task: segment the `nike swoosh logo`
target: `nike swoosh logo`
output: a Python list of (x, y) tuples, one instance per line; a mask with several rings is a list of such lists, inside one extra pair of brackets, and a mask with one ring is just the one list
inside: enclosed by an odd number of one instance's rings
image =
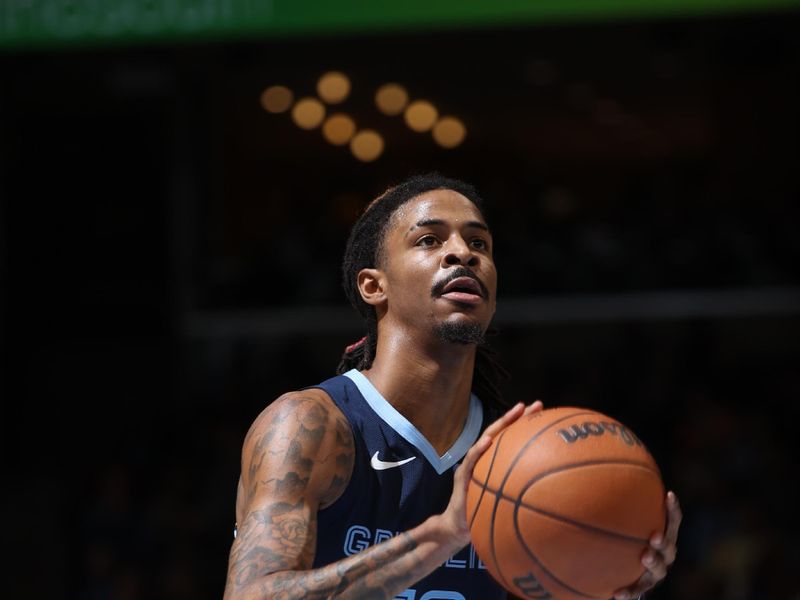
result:
[(373, 469), (378, 470), (384, 470), (389, 469), (403, 465), (412, 461), (416, 458), (415, 456), (402, 460), (393, 462), (389, 461), (383, 461), (378, 458), (379, 453), (377, 450), (371, 458), (371, 465)]

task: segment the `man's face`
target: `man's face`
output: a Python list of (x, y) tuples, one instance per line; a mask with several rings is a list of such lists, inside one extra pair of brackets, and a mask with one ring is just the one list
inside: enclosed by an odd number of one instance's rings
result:
[(472, 330), (482, 334), (490, 323), (495, 311), (497, 275), (493, 259), (492, 237), (479, 210), (471, 201), (455, 191), (442, 189), (427, 192), (411, 200), (398, 209), (392, 217), (384, 242), (380, 265), (386, 294), (385, 315), (405, 326), (420, 327), (428, 331)]

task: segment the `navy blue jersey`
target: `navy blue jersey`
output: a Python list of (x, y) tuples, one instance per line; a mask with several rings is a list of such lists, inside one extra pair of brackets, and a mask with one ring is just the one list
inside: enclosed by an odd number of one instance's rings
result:
[[(449, 450), (441, 457), (426, 438), (382, 396), (364, 375), (354, 370), (316, 385), (330, 396), (349, 421), (355, 440), (355, 462), (350, 482), (338, 500), (318, 513), (318, 536), (314, 568), (330, 564), (415, 527), (431, 516), (443, 512), (448, 504), (452, 491), (454, 469), (483, 430), (483, 412), (481, 403), (475, 395), (471, 396), (469, 412), (463, 431)], [(506, 597), (505, 592), (494, 582), (477, 556), (471, 544), (396, 598), (396, 600), (492, 600)]]

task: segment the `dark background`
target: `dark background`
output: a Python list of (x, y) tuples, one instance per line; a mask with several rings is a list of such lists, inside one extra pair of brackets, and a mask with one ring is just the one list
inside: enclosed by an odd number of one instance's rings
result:
[[(221, 597), (231, 539), (240, 446), (250, 421), (276, 396), (331, 376), (344, 346), (363, 334), (339, 287), (339, 263), (348, 229), (365, 204), (387, 186), (415, 172), (435, 170), (476, 183), (489, 204), (500, 276), (497, 349), (514, 376), (506, 391), (514, 399), (597, 408), (629, 424), (649, 446), (685, 509), (677, 564), (652, 599), (797, 599), (797, 429), (800, 394), (800, 185), (800, 18), (796, 11), (746, 16), (537, 26), (100, 48), (6, 51), (0, 55), (0, 340), (5, 459), (4, 538), (13, 558), (7, 597), (104, 599)], [(259, 106), (260, 91), (276, 82), (288, 85), (300, 96), (313, 95), (317, 78), (330, 68), (348, 73), (354, 88), (341, 108), (385, 135), (387, 151), (374, 163), (365, 163)], [(464, 145), (449, 151), (376, 111), (370, 101), (377, 86), (390, 80), (464, 120), (469, 131)]]

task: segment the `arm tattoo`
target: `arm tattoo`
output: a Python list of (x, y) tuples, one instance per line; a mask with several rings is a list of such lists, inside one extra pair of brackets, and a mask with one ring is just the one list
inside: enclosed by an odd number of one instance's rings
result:
[(301, 499), (296, 505), (280, 502), (273, 503), (263, 510), (255, 510), (248, 515), (237, 536), (236, 561), (231, 564), (232, 575), (237, 586), (243, 586), (266, 574), (280, 570), (296, 568), (309, 568), (313, 560), (313, 551), (315, 540), (309, 519), (304, 516), (303, 502)]
[(393, 599), (398, 592), (424, 576), (424, 571), (420, 574), (413, 566), (420, 561), (408, 555), (418, 546), (409, 533), (404, 533), (399, 536), (352, 556), (322, 568), (308, 571), (283, 571), (275, 573), (268, 581), (264, 580), (258, 588), (248, 591), (242, 598), (274, 598), (278, 600), (308, 599), (317, 600), (333, 597), (365, 599)]
[[(277, 570), (308, 569), (312, 566), (316, 543), (316, 513), (320, 499), (338, 497), (348, 482), (354, 453), (353, 440), (349, 425), (340, 413), (331, 411), (315, 398), (294, 394), (277, 403), (274, 410), (268, 412), (262, 422), (251, 428), (245, 440), (245, 462), (242, 466), (244, 485), (241, 492), (246, 496), (245, 505), (253, 498), (264, 498), (251, 505), (239, 526), (231, 552), (226, 595), (258, 581)], [(316, 489), (308, 489), (316, 470), (316, 475)]]
[(407, 532), (330, 565), (312, 570), (317, 534), (317, 509), (337, 498), (349, 481), (355, 449), (350, 426), (339, 411), (331, 411), (317, 399), (293, 394), (276, 405), (261, 425), (253, 427), (246, 438), (242, 493), (246, 495), (246, 510), (231, 551), (225, 595), (226, 600), (356, 598), (392, 599), (401, 591), (429, 573), (446, 558), (430, 557), (430, 546), (423, 552), (417, 552), (419, 545), (411, 533)]

